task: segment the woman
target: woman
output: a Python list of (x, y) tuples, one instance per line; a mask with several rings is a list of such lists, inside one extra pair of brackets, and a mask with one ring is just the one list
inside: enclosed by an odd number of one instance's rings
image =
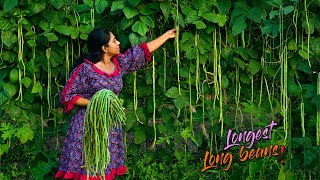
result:
[[(124, 54), (120, 54), (120, 43), (110, 31), (101, 28), (93, 30), (89, 35), (87, 40), (88, 54), (83, 58), (79, 59), (78, 66), (72, 71), (68, 80), (61, 94), (61, 102), (65, 108), (65, 112), (69, 113), (74, 106), (79, 106), (71, 120), (64, 146), (61, 153), (59, 171), (56, 173), (55, 178), (73, 179), (86, 179), (86, 171), (82, 167), (84, 164), (82, 158), (82, 150), (83, 122), (86, 108), (92, 96), (98, 91), (102, 89), (107, 89), (112, 90), (115, 94), (119, 95), (123, 86), (122, 75), (135, 71), (145, 65), (146, 61), (150, 61), (150, 53), (157, 49), (170, 38), (176, 38), (175, 29), (171, 29), (156, 39), (147, 43), (143, 43), (139, 46), (135, 46), (128, 50)], [(105, 179), (112, 179), (116, 176), (122, 175), (126, 172), (124, 150), (123, 136), (121, 127), (109, 130), (109, 142), (110, 162), (105, 172)], [(98, 176), (94, 177), (90, 175), (90, 179), (101, 179)]]

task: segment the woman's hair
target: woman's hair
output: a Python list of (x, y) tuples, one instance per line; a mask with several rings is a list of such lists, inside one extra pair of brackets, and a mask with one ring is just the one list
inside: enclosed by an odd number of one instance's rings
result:
[(87, 44), (88, 50), (87, 54), (84, 55), (80, 57), (79, 58), (74, 65), (73, 69), (74, 68), (75, 68), (85, 61), (83, 60), (86, 59), (93, 63), (95, 63), (99, 62), (103, 53), (102, 49), (100, 48), (104, 45), (108, 47), (108, 43), (110, 39), (110, 33), (112, 33), (108, 30), (103, 28), (98, 28), (93, 30), (89, 33), (87, 40)]

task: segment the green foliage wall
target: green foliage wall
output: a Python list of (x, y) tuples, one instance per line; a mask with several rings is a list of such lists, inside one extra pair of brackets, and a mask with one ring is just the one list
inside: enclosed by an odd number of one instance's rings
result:
[[(63, 114), (63, 108), (59, 102), (60, 94), (76, 59), (86, 51), (85, 41), (90, 31), (95, 27), (105, 27), (111, 30), (120, 41), (122, 49), (153, 39), (170, 29), (176, 26), (178, 38), (170, 40), (154, 53), (154, 59), (145, 68), (124, 77), (125, 87), (119, 97), (125, 100), (124, 104), (127, 112), (127, 138), (129, 178), (203, 178), (214, 177), (218, 179), (241, 178), (279, 178), (295, 179), (308, 178), (315, 179), (319, 177), (320, 131), (320, 78), (319, 74), (320, 62), (320, 1), (312, 0), (247, 0), (193, 0), (159, 1), (151, 0), (121, 0), (117, 1), (89, 0), (78, 1), (72, 0), (0, 0), (0, 28), (1, 32), (0, 59), (0, 179), (24, 179), (28, 177), (35, 179), (47, 179), (53, 176), (58, 167), (59, 155), (71, 116)], [(260, 142), (259, 147), (274, 144), (285, 145), (287, 149), (285, 156), (285, 166), (280, 165), (275, 158), (266, 158), (245, 162), (234, 162), (230, 171), (223, 171), (221, 167), (202, 173), (204, 154), (206, 150), (217, 153), (222, 151), (228, 129), (233, 128), (238, 130), (253, 129), (266, 126), (276, 118), (278, 123), (272, 141)]]

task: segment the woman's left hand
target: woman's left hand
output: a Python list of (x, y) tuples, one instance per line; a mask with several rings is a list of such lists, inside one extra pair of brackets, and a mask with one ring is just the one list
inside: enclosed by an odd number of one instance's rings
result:
[(168, 39), (173, 38), (177, 37), (176, 36), (176, 29), (174, 28), (170, 30), (168, 30), (165, 34), (167, 35)]

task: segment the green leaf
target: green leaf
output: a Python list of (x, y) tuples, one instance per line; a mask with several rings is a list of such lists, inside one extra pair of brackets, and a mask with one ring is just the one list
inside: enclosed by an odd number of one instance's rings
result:
[(135, 144), (139, 144), (143, 143), (146, 139), (146, 137), (145, 133), (144, 128), (140, 128), (134, 132), (134, 140)]
[(139, 11), (135, 8), (130, 6), (126, 6), (123, 10), (124, 13), (127, 19), (133, 18), (135, 16), (139, 14)]
[(177, 98), (179, 96), (179, 92), (177, 87), (171, 87), (165, 94), (167, 97), (172, 98)]
[(76, 9), (77, 12), (83, 12), (88, 11), (92, 8), (88, 5), (86, 4), (79, 4)]
[(122, 29), (123, 30), (127, 29), (129, 27), (135, 22), (134, 18), (128, 19), (124, 17), (123, 17), (120, 24)]
[(229, 79), (224, 75), (222, 77), (221, 83), (221, 87), (222, 89), (226, 89), (228, 87), (229, 83)]
[(57, 9), (59, 9), (63, 6), (64, 2), (64, 0), (51, 0), (52, 5)]
[(301, 57), (305, 59), (308, 59), (308, 53), (307, 52), (303, 50), (299, 50), (298, 52)]
[(195, 40), (194, 38), (195, 36), (190, 32), (185, 32), (182, 34), (182, 38), (180, 42), (181, 44), (181, 49), (185, 51), (189, 51), (189, 49), (195, 49), (193, 48)]
[(173, 100), (174, 104), (177, 109), (181, 109), (185, 107), (189, 106), (189, 97), (181, 95), (182, 96), (179, 96)]
[(30, 85), (32, 81), (29, 77), (24, 77), (21, 81), (22, 85), (23, 83), (25, 87), (28, 88)]
[(50, 171), (53, 165), (51, 165), (52, 163), (50, 164), (46, 162), (42, 161), (39, 163), (38, 161), (38, 165), (34, 168), (33, 167), (32, 173), (32, 177), (33, 175), (34, 179), (38, 179), (40, 180), (44, 179), (44, 175), (48, 174)]
[(303, 154), (304, 154), (304, 163), (307, 165), (311, 164), (314, 159), (315, 159), (316, 161), (317, 157), (311, 150), (305, 150)]
[(161, 2), (160, 4), (160, 8), (164, 16), (164, 22), (167, 22), (172, 8), (171, 4), (168, 2)]
[(198, 145), (198, 144), (189, 127), (188, 127), (184, 129), (183, 129), (180, 134), (180, 135), (185, 141), (186, 143), (187, 141), (187, 139), (190, 138), (194, 143)]
[(298, 69), (310, 75), (312, 74), (312, 71), (307, 61), (299, 61), (298, 65)]
[(218, 23), (219, 26), (222, 27), (225, 25), (228, 19), (226, 15), (221, 14), (217, 14), (216, 19), (217, 22), (215, 23)]
[(297, 50), (297, 45), (294, 39), (290, 39), (289, 43), (288, 44), (288, 49), (291, 50)]
[(137, 6), (140, 2), (142, 0), (128, 0), (128, 1), (133, 7)]
[(10, 80), (11, 82), (15, 82), (18, 81), (19, 77), (19, 70), (16, 68), (15, 68), (11, 70), (10, 75)]
[(4, 12), (7, 12), (11, 11), (14, 7), (18, 5), (18, 0), (5, 0), (3, 4), (3, 8)]
[(15, 35), (14, 31), (9, 30), (5, 30), (1, 35), (2, 41), (7, 47), (11, 47), (12, 45), (13, 44), (17, 42), (18, 38), (16, 34)]
[(282, 0), (271, 0), (266, 2), (268, 3), (268, 4), (274, 7), (279, 8), (282, 4)]
[(245, 69), (245, 67), (246, 63), (242, 60), (236, 57), (235, 56), (234, 61), (236, 61), (239, 67), (243, 70)]
[(220, 13), (227, 14), (229, 14), (229, 11), (231, 7), (231, 0), (221, 0), (219, 1), (218, 2), (218, 6)]
[(73, 39), (77, 39), (79, 37), (79, 33), (80, 33), (78, 28), (74, 27), (70, 27), (71, 33), (71, 38)]
[(147, 40), (146, 36), (141, 36), (138, 34), (134, 32), (133, 32), (129, 35), (129, 39), (132, 45), (137, 45), (141, 44), (141, 43), (146, 41)]
[(79, 28), (81, 33), (89, 34), (94, 28), (89, 24), (85, 25), (83, 25), (81, 24)]
[(9, 83), (5, 83), (7, 84), (4, 84), (3, 89), (5, 93), (8, 97), (9, 98), (10, 98), (16, 94), (18, 90), (17, 87)]
[(257, 172), (261, 171), (262, 165), (262, 163), (258, 162), (250, 162), (249, 165), (249, 172), (250, 176), (254, 176)]
[(33, 15), (38, 13), (44, 10), (46, 6), (47, 2), (45, 1), (36, 1), (34, 2), (30, 4), (29, 3), (28, 10), (30, 11), (30, 15)]
[(292, 138), (292, 148), (296, 148), (300, 146), (303, 147), (311, 147), (312, 145), (311, 139), (307, 137), (303, 137), (299, 138)]
[(108, 5), (108, 1), (104, 0), (96, 0), (95, 3), (95, 8), (98, 14), (99, 14), (103, 13), (105, 9)]
[(254, 75), (260, 71), (261, 69), (261, 63), (256, 60), (250, 60), (249, 63), (248, 68), (252, 75)]
[(8, 153), (9, 147), (9, 143), (7, 144), (0, 144), (0, 158), (4, 153)]
[(294, 6), (284, 6), (286, 7), (282, 7), (284, 8), (282, 9), (285, 15), (286, 15), (294, 11)]
[(196, 21), (192, 23), (195, 24), (197, 29), (205, 29), (206, 28), (206, 24), (203, 22), (199, 20), (200, 21)]
[(30, 125), (26, 124), (24, 124), (23, 127), (19, 128), (18, 132), (16, 134), (17, 138), (18, 137), (22, 144), (26, 143), (28, 140), (32, 140), (34, 136), (34, 133), (30, 127)]
[(146, 25), (153, 28), (155, 27), (155, 25), (154, 21), (151, 16), (145, 16), (141, 15), (139, 16), (141, 21)]
[(7, 95), (6, 96), (5, 92), (1, 91), (3, 92), (0, 92), (0, 106), (1, 106), (9, 99)]
[(278, 176), (277, 180), (285, 180), (286, 178), (286, 174), (284, 172), (284, 166), (281, 166), (280, 171), (278, 175)]
[(32, 89), (32, 92), (30, 93), (37, 93), (42, 92), (42, 85), (38, 82), (36, 83), (35, 83)]
[(127, 132), (128, 131), (134, 126), (137, 121), (136, 118), (135, 112), (131, 111), (130, 111), (126, 113), (126, 122), (124, 130)]
[(111, 12), (115, 11), (116, 10), (125, 8), (125, 2), (122, 0), (118, 1), (114, 1), (112, 4), (111, 8)]
[(273, 19), (275, 16), (279, 16), (279, 11), (271, 11), (269, 14), (269, 19)]
[(313, 97), (311, 101), (312, 104), (313, 102), (316, 106), (318, 111), (320, 110), (320, 95), (317, 95)]
[(142, 15), (146, 15), (147, 16), (151, 15), (155, 13), (155, 10), (150, 8), (150, 6), (146, 5), (139, 5), (139, 7), (142, 6), (140, 10), (140, 14)]
[(142, 36), (144, 36), (148, 31), (149, 30), (147, 26), (139, 20), (132, 26), (132, 30), (135, 32), (136, 32)]
[(256, 7), (253, 7), (253, 9), (252, 7), (248, 13), (247, 17), (253, 21), (259, 23), (261, 22), (261, 12), (260, 8)]
[(185, 23), (189, 23), (188, 24), (192, 23), (196, 21), (200, 18), (198, 15), (198, 11), (194, 10), (193, 10), (189, 12), (188, 11), (188, 15), (185, 20)]
[(277, 37), (275, 36), (280, 32), (279, 28), (279, 24), (278, 21), (274, 20), (268, 20), (264, 21), (265, 25), (262, 30), (263, 34), (269, 34), (273, 37)]
[(45, 20), (41, 20), (39, 24), (39, 27), (45, 31), (46, 31), (46, 32), (51, 30), (50, 27), (50, 23)]
[(65, 35), (70, 36), (71, 32), (71, 30), (69, 26), (65, 25), (59, 25), (55, 27), (55, 30), (60, 33)]
[(89, 6), (90, 8), (90, 10), (93, 6), (93, 0), (83, 0), (83, 3)]
[(46, 37), (47, 37), (49, 42), (57, 41), (58, 39), (58, 37), (53, 33), (47, 33), (43, 35)]
[(287, 85), (288, 87), (288, 93), (292, 96), (299, 96), (301, 94), (302, 90), (299, 86), (300, 85), (297, 85), (292, 77), (290, 77), (289, 76)]
[(247, 26), (244, 19), (239, 19), (241, 20), (236, 21), (234, 25), (233, 23), (232, 30), (232, 35), (235, 36), (236, 36), (245, 30)]
[(224, 26), (227, 20), (227, 16), (226, 15), (211, 13), (205, 13), (203, 16), (203, 18), (211, 22), (218, 23), (218, 24), (220, 27)]

